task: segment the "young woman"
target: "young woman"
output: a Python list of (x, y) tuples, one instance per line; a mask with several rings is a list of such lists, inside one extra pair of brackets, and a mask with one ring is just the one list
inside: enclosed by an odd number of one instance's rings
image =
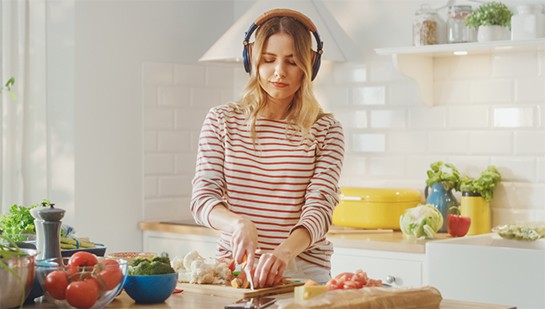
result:
[(312, 50), (311, 34), (317, 34), (310, 19), (298, 12), (287, 10), (268, 11), (260, 18), (253, 45), (248, 51), (247, 67), (250, 77), (240, 101), (212, 108), (207, 115), (201, 131), (191, 205), (191, 211), (197, 223), (221, 231), (218, 243), (219, 256), (232, 257), (240, 264), (246, 259), (249, 267), (255, 271), (252, 280), (256, 288), (278, 285), (284, 277), (310, 278), (318, 282), (326, 282), (330, 277), (330, 261), (332, 246), (325, 236), (332, 221), (332, 212), (338, 201), (339, 189), (338, 185), (344, 154), (344, 138), (341, 124), (330, 114), (324, 113), (313, 94), (311, 82), (319, 67), (319, 54)]

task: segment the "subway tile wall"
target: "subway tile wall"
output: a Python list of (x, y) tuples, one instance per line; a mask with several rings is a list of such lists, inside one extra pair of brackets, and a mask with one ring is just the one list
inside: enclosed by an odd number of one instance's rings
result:
[[(521, 53), (439, 58), (435, 59), (434, 106), (430, 107), (421, 104), (415, 83), (395, 70), (389, 57), (377, 57), (363, 63), (323, 64), (315, 84), (315, 91), (325, 110), (333, 112), (343, 125), (346, 138), (346, 159), (341, 181), (342, 186), (415, 188), (423, 193), (427, 170), (431, 163), (439, 160), (455, 164), (464, 175), (476, 176), (490, 164), (497, 166), (503, 177), (492, 202), (493, 225), (522, 221), (545, 221), (545, 52), (539, 51), (532, 53)], [(236, 99), (247, 76), (240, 69), (210, 65), (190, 65), (145, 63), (142, 68), (144, 163), (144, 220), (190, 219), (189, 203), (198, 135), (203, 118), (210, 107)]]

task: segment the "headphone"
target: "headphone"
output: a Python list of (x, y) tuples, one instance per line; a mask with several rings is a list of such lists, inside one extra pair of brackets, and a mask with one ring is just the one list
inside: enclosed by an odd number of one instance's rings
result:
[(314, 80), (320, 67), (321, 60), (321, 56), (323, 52), (323, 43), (321, 40), (316, 27), (312, 21), (306, 16), (296, 11), (288, 9), (274, 9), (264, 13), (255, 20), (250, 26), (247, 32), (245, 32), (243, 44), (243, 62), (246, 73), (251, 73), (251, 53), (252, 45), (249, 41), (252, 35), (258, 28), (261, 25), (271, 18), (287, 16), (296, 20), (302, 24), (313, 34), (317, 44), (317, 50), (313, 51), (312, 60), (312, 71), (311, 80)]

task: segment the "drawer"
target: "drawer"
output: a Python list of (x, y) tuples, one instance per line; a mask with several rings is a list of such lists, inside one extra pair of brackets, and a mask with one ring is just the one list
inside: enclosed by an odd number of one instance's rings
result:
[(332, 258), (332, 277), (343, 272), (353, 272), (358, 269), (364, 270), (371, 279), (380, 279), (385, 283), (391, 283), (395, 286), (412, 287), (419, 287), (423, 285), (423, 266), (424, 256), (420, 254), (412, 254), (374, 251), (368, 250), (346, 249), (344, 250), (336, 248)]

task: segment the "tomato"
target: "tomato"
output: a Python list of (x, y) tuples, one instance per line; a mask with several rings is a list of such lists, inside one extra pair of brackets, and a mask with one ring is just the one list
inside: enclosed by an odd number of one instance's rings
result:
[(68, 262), (70, 266), (92, 266), (97, 265), (98, 261), (97, 257), (93, 254), (89, 252), (83, 251), (78, 251), (71, 256)]
[(380, 280), (369, 279), (365, 271), (357, 270), (355, 273), (347, 272), (342, 273), (331, 279), (326, 284), (330, 290), (337, 289), (358, 289), (369, 286), (382, 286), (382, 281)]
[(98, 280), (94, 277), (89, 277), (83, 280), (83, 281), (91, 283), (91, 285), (95, 287), (97, 296), (97, 299), (99, 295), (100, 297), (101, 290), (101, 286)]
[(86, 309), (90, 308), (95, 304), (99, 294), (98, 290), (94, 284), (89, 279), (84, 281), (75, 281), (70, 283), (66, 289), (66, 299), (69, 304), (74, 307), (81, 309)]
[(97, 273), (97, 279), (101, 284), (102, 288), (106, 291), (114, 289), (118, 284), (120, 284), (123, 278), (123, 274), (118, 262), (112, 259), (105, 259), (96, 265)]
[(54, 298), (60, 300), (65, 300), (65, 291), (69, 283), (67, 275), (65, 271), (61, 271), (57, 270), (58, 271), (53, 271), (48, 274), (45, 279), (45, 288), (48, 293)]

